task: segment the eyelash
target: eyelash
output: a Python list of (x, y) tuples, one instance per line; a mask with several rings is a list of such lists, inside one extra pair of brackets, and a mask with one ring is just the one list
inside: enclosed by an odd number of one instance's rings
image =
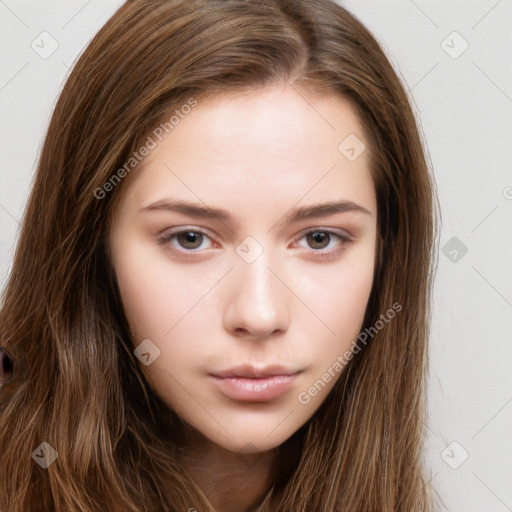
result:
[[(342, 244), (340, 248), (328, 251), (324, 249), (312, 250), (313, 255), (316, 257), (327, 260), (335, 258), (340, 250), (344, 250), (348, 244), (354, 240), (351, 237), (329, 229), (319, 228), (310, 228), (298, 239), (301, 240), (309, 235), (313, 233), (320, 233), (327, 234), (331, 237), (339, 238)], [(164, 245), (171, 244), (171, 241), (178, 235), (186, 233), (190, 233), (199, 234), (207, 238), (211, 238), (208, 234), (200, 230), (192, 229), (181, 229), (178, 231), (169, 232), (159, 237), (157, 241), (158, 245)], [(171, 250), (178, 252), (188, 257), (194, 257), (202, 250), (189, 251), (183, 248), (181, 250), (171, 246)]]

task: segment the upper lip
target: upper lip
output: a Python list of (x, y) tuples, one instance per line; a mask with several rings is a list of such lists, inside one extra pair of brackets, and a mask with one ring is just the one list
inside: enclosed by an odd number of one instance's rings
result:
[(232, 378), (236, 377), (247, 378), (263, 378), (280, 375), (292, 375), (297, 373), (301, 370), (295, 370), (287, 368), (281, 365), (271, 365), (263, 367), (256, 367), (249, 365), (241, 365), (239, 366), (233, 367), (226, 370), (212, 372), (212, 375), (222, 378)]

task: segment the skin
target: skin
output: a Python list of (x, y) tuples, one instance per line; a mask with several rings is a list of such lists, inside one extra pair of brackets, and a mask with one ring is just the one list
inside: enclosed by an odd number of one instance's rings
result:
[[(282, 466), (286, 451), (277, 449), (313, 416), (343, 372), (339, 371), (306, 405), (298, 400), (299, 393), (308, 390), (349, 347), (360, 331), (371, 290), (376, 259), (377, 207), (374, 185), (369, 168), (368, 149), (352, 162), (337, 148), (350, 133), (366, 142), (364, 132), (350, 104), (337, 96), (314, 96), (284, 84), (255, 92), (225, 96), (221, 102), (203, 101), (143, 159), (120, 205), (111, 230), (112, 257), (126, 315), (133, 334), (134, 348), (148, 338), (161, 352), (148, 366), (140, 364), (155, 392), (184, 419), (188, 427), (183, 464), (216, 507), (224, 512), (252, 510), (262, 499)], [(277, 363), (300, 371), (289, 391), (271, 400), (256, 403), (227, 398), (207, 377), (208, 372), (225, 369), (244, 363), (262, 366)], [(227, 210), (235, 218), (231, 221), (194, 217), (175, 211), (142, 209), (166, 197), (180, 199)], [(294, 208), (340, 200), (352, 201), (370, 212), (346, 211), (289, 223), (285, 217)], [(250, 263), (236, 251), (247, 237), (253, 237), (264, 251)], [(331, 235), (314, 238), (305, 231), (311, 228)], [(165, 234), (176, 234), (166, 243), (157, 242)], [(350, 236), (351, 242), (342, 241), (335, 234)], [(188, 238), (178, 230), (197, 233)], [(257, 246), (251, 246), (248, 254), (255, 255)]]

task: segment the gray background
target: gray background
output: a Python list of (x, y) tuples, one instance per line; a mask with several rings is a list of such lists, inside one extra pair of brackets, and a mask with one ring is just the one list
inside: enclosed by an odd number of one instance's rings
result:
[[(387, 1), (339, 1), (362, 20), (379, 40), (406, 85), (424, 133), (439, 190), (443, 219), (431, 341), (428, 441), (425, 463), (448, 512), (512, 512), (512, 297), (512, 227), (512, 124), (512, 0), (450, 1), (403, 0)], [(35, 1), (0, 0), (0, 287), (4, 286), (10, 267), (19, 224), (29, 193), (37, 157), (53, 106), (75, 58), (123, 1), (88, 0)], [(52, 44), (59, 46), (50, 56)]]

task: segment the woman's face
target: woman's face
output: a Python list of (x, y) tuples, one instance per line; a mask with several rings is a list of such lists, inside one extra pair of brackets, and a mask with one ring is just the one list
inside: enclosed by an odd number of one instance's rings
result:
[[(311, 418), (341, 375), (339, 360), (359, 334), (372, 286), (376, 252), (377, 220), (375, 191), (369, 168), (369, 154), (360, 143), (366, 139), (350, 105), (336, 97), (317, 98), (286, 85), (249, 94), (226, 96), (222, 103), (201, 102), (170, 131), (152, 139), (156, 144), (140, 164), (114, 219), (111, 235), (113, 261), (126, 315), (133, 334), (134, 350), (153, 389), (183, 419), (211, 441), (231, 451), (266, 451), (283, 443)], [(212, 377), (228, 371), (238, 376), (242, 365), (282, 375), (264, 378)]]

